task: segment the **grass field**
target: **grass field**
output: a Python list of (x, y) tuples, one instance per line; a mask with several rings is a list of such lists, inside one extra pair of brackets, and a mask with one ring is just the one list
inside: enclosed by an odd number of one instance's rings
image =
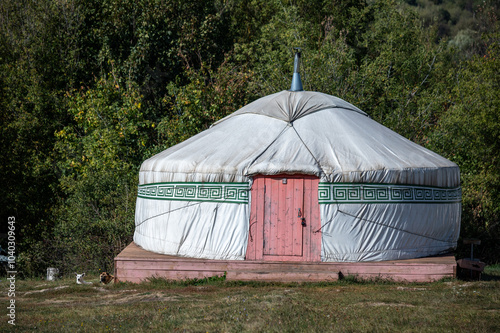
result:
[[(93, 281), (94, 285), (76, 285), (73, 277), (52, 282), (37, 280), (16, 280), (16, 327), (8, 324), (7, 310), (5, 305), (0, 326), (0, 332), (109, 332), (146, 332), (155, 331), (178, 332), (500, 332), (500, 265), (487, 267), (482, 281), (449, 280), (422, 284), (409, 284), (381, 281), (361, 281), (349, 278), (334, 283), (288, 284), (227, 282), (220, 278), (216, 279), (169, 282), (162, 279), (155, 279), (139, 284), (122, 283), (103, 286), (97, 283), (97, 275), (88, 277), (88, 281)], [(2, 276), (0, 284), (4, 290), (8, 289), (7, 281)], [(9, 300), (6, 292), (2, 294), (2, 304), (8, 304)]]

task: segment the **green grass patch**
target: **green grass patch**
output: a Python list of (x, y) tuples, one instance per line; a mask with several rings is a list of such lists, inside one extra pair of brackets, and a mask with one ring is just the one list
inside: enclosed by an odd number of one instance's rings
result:
[(98, 277), (90, 278), (94, 285), (76, 285), (74, 279), (64, 279), (53, 282), (34, 280), (16, 280), (16, 327), (10, 327), (5, 319), (0, 323), (0, 331), (79, 332), (104, 332), (108, 331), (137, 332), (162, 331), (211, 332), (392, 332), (460, 332), (464, 331), (483, 332), (500, 331), (500, 280), (468, 281), (452, 280), (429, 283), (407, 283), (368, 281), (351, 278), (336, 282), (320, 283), (281, 283), (225, 281), (224, 277), (179, 281), (154, 278), (140, 284), (122, 283), (103, 285), (96, 283)]
[(489, 265), (485, 267), (484, 273), (489, 275), (492, 276), (500, 277), (500, 264), (497, 264), (493, 265)]

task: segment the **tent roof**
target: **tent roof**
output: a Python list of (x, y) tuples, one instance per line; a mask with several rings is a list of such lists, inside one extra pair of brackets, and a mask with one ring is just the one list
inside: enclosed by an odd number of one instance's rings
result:
[(287, 91), (283, 91), (259, 99), (247, 105), (228, 116), (222, 119), (214, 125), (235, 116), (243, 114), (256, 114), (263, 115), (287, 122), (292, 122), (300, 118), (315, 112), (327, 109), (340, 108), (357, 112), (363, 115), (367, 116), (367, 114), (351, 104), (337, 97), (317, 92), (302, 91), (298, 92)]
[(216, 123), (210, 128), (150, 158), (143, 163), (140, 173), (140, 184), (163, 182), (237, 182), (246, 181), (256, 174), (269, 174), (295, 173), (315, 175), (328, 182), (385, 183), (408, 184), (447, 187), (459, 186), (459, 170), (456, 164), (412, 142), (369, 118), (366, 113), (339, 98), (321, 93), (304, 91), (284, 91), (258, 99)]

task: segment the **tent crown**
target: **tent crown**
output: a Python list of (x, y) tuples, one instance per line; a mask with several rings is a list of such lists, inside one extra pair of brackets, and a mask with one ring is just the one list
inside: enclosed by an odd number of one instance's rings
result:
[(299, 70), (299, 66), (301, 54), (301, 49), (299, 48), (294, 48), (295, 50), (294, 67), (294, 71), (292, 79), (292, 82), (290, 90), (293, 91), (303, 91), (303, 88), (300, 76)]

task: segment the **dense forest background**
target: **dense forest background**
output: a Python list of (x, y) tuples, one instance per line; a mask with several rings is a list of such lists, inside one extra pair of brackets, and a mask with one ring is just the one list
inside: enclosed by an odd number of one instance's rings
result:
[[(488, 263), (498, 263), (500, 250), (500, 93), (500, 56), (499, 5), (497, 1), (449, 0), (369, 1), (355, 0), (57, 0), (1, 0), (0, 5), (0, 143), (1, 225), (5, 234), (8, 216), (15, 216), (19, 271), (26, 276), (41, 276), (48, 266), (59, 267), (63, 272), (112, 270), (113, 259), (131, 240), (134, 228), (134, 213), (139, 167), (143, 160), (205, 129), (214, 122), (257, 98), (289, 88), (293, 63), (293, 46), (303, 49), (302, 77), (305, 89), (335, 95), (359, 107), (380, 123), (457, 163), (461, 167), (463, 193), (462, 238), (473, 237), (483, 240), (474, 253)], [(469, 256), (469, 249), (459, 241), (458, 256)]]

